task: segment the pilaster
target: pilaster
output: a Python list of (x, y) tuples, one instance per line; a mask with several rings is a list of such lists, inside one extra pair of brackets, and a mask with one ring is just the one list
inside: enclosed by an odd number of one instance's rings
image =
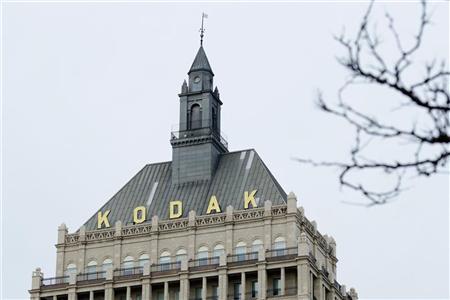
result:
[(313, 293), (317, 300), (325, 300), (323, 285), (323, 281), (321, 273), (320, 275), (313, 280), (313, 285), (314, 293)]
[(158, 261), (158, 249), (159, 229), (159, 217), (155, 215), (156, 216), (153, 216), (151, 221), (152, 225), (151, 227), (150, 244), (150, 257), (151, 263), (157, 263)]
[(109, 282), (105, 284), (105, 288), (104, 297), (105, 300), (114, 300), (114, 295), (113, 284), (110, 282)]
[(258, 266), (258, 280), (259, 288), (258, 299), (264, 300), (266, 299), (267, 285), (267, 279), (266, 264), (264, 263), (259, 263)]
[(169, 299), (169, 283), (170, 282), (166, 281), (164, 283), (164, 299)]
[(267, 251), (268, 250), (272, 249), (272, 222), (271, 218), (272, 210), (272, 205), (271, 201), (266, 200), (264, 203), (264, 247)]
[(188, 239), (188, 249), (187, 253), (188, 259), (195, 259), (196, 247), (196, 229), (195, 224), (196, 212), (192, 210), (192, 211), (189, 212), (188, 219), (189, 234)]
[(233, 215), (234, 209), (231, 205), (226, 207), (226, 239), (225, 252), (229, 254), (233, 253), (233, 226)]
[(241, 299), (245, 299), (246, 297), (246, 274), (247, 273), (243, 272), (241, 274)]
[(114, 252), (113, 263), (115, 268), (120, 268), (122, 260), (121, 255), (122, 257), (122, 222), (118, 220), (115, 224), (115, 231), (114, 248)]
[(219, 300), (227, 300), (228, 286), (228, 280), (227, 269), (225, 268), (223, 268), (219, 270), (219, 282), (218, 280), (219, 288)]
[(68, 300), (77, 300), (76, 297), (77, 299), (76, 294), (76, 288), (74, 287), (72, 287), (68, 289)]
[(128, 286), (126, 288), (126, 300), (131, 300), (131, 288), (132, 287)]
[(57, 242), (56, 249), (57, 247), (56, 260), (56, 277), (63, 276), (64, 272), (64, 263), (65, 245), (65, 241), (68, 230), (65, 224), (63, 222), (58, 228), (58, 233)]
[(80, 228), (79, 235), (79, 240), (80, 242), (78, 252), (78, 263), (77, 270), (82, 272), (85, 268), (85, 261), (86, 241), (86, 230), (85, 226), (83, 226)]
[(146, 278), (147, 279), (143, 279), (142, 284), (142, 300), (149, 300), (151, 296), (150, 288), (151, 289), (150, 279)]
[(204, 277), (202, 279), (202, 300), (206, 300), (207, 296), (207, 279), (208, 278)]
[(300, 261), (299, 259), (297, 266), (297, 281), (298, 299), (304, 300), (308, 300), (311, 299), (311, 293), (312, 291), (310, 290), (311, 284), (310, 268), (307, 261)]
[(190, 295), (189, 290), (190, 292), (190, 288), (188, 274), (186, 273), (182, 273), (184, 274), (180, 274), (180, 299), (189, 299)]
[(293, 247), (297, 246), (297, 238), (298, 234), (297, 219), (296, 215), (297, 213), (297, 198), (293, 192), (292, 192), (288, 194), (287, 202), (286, 229), (286, 237), (287, 247)]
[(280, 293), (281, 295), (285, 295), (285, 269), (286, 268), (282, 267), (280, 269), (280, 291), (281, 289)]

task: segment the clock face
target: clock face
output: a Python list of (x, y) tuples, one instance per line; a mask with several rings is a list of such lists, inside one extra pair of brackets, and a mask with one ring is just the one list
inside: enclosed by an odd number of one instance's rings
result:
[(194, 82), (197, 83), (201, 82), (200, 81), (200, 77), (198, 76), (197, 76), (194, 78)]

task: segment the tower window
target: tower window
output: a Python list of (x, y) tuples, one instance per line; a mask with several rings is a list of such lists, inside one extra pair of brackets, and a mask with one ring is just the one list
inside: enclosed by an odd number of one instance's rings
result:
[(219, 129), (217, 127), (217, 113), (215, 108), (213, 106), (212, 111), (212, 128), (215, 130)]
[(201, 128), (202, 116), (200, 105), (196, 104), (195, 104), (191, 106), (190, 112), (190, 116), (189, 129), (196, 129)]

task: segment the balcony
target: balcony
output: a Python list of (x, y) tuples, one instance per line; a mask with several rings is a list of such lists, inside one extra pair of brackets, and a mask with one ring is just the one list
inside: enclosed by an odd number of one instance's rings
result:
[(151, 272), (152, 276), (163, 275), (174, 274), (180, 271), (181, 267), (181, 262), (170, 262), (166, 263), (154, 264), (151, 267)]
[(283, 260), (292, 259), (296, 257), (297, 257), (298, 249), (297, 247), (291, 247), (287, 248), (270, 250), (266, 250), (266, 257), (267, 261), (272, 261)]
[(188, 261), (189, 270), (192, 271), (198, 271), (202, 270), (215, 269), (218, 265), (219, 267), (219, 261), (220, 261), (219, 257), (210, 257), (206, 258), (202, 258)]
[(176, 143), (182, 139), (191, 139), (200, 138), (206, 136), (211, 136), (217, 140), (222, 146), (228, 149), (228, 143), (226, 138), (224, 134), (217, 129), (215, 124), (213, 124), (211, 120), (200, 120), (194, 124), (182, 123), (172, 126), (171, 137), (171, 144)]
[(230, 266), (244, 265), (249, 264), (253, 264), (257, 262), (258, 260), (258, 253), (256, 252), (251, 252), (249, 253), (238, 254), (228, 255), (227, 258), (227, 264)]
[(246, 292), (245, 295), (245, 299), (248, 300), (254, 300), (258, 299), (258, 291), (253, 291), (249, 292)]
[(99, 272), (94, 272), (82, 273), (77, 275), (76, 279), (79, 284), (96, 282), (98, 281), (102, 281), (106, 279), (106, 271), (101, 271)]
[(131, 268), (123, 268), (114, 270), (113, 275), (115, 280), (116, 279), (123, 279), (134, 278), (139, 277), (143, 275), (143, 267), (133, 267)]
[(42, 288), (55, 288), (64, 286), (68, 284), (69, 280), (69, 276), (61, 276), (57, 277), (47, 278), (42, 278), (41, 283)]
[(280, 297), (293, 296), (297, 295), (297, 288), (296, 286), (292, 286), (290, 287), (286, 287), (282, 296), (282, 293), (281, 288), (271, 289), (267, 289), (266, 294), (267, 297), (270, 298), (276, 298)]

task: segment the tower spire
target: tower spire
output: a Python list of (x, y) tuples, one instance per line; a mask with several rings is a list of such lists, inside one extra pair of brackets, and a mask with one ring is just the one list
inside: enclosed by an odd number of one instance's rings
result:
[(208, 15), (204, 13), (202, 13), (202, 22), (200, 32), (200, 44), (202, 47), (203, 43), (203, 39), (205, 30), (204, 27), (204, 19), (208, 18)]

